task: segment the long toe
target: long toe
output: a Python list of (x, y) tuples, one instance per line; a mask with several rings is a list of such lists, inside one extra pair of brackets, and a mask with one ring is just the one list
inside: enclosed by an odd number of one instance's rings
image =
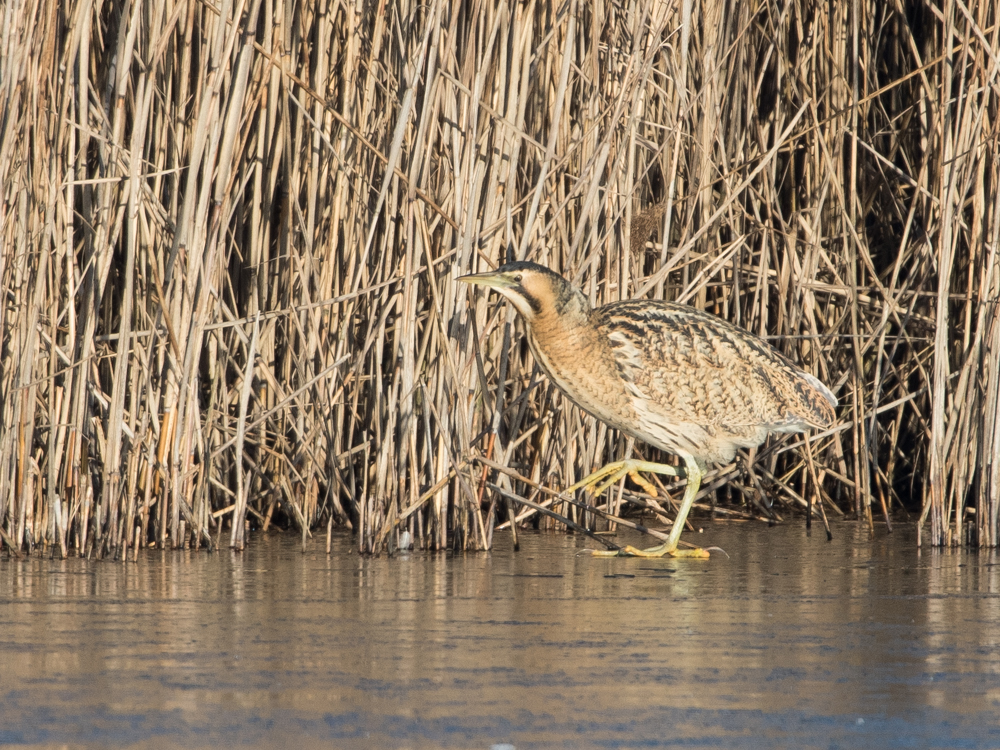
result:
[(641, 550), (630, 545), (616, 550), (589, 550), (592, 556), (597, 557), (626, 557), (630, 556), (643, 557), (659, 557), (666, 553), (661, 551), (659, 554), (649, 554), (650, 550)]
[(687, 558), (706, 559), (710, 557), (710, 554), (708, 550), (701, 548), (691, 548), (689, 549), (675, 549), (669, 554), (673, 557), (678, 558)]
[(663, 544), (652, 548), (640, 549), (630, 545), (618, 550), (590, 550), (591, 555), (597, 557), (626, 557), (631, 556), (645, 558), (660, 558), (667, 556), (678, 558), (706, 559), (710, 557), (710, 553), (706, 550), (701, 548), (681, 549), (670, 549), (667, 544)]
[(659, 558), (673, 554), (677, 550), (671, 550), (667, 544), (664, 544), (649, 548), (641, 549), (630, 546), (625, 547), (623, 552), (630, 556), (646, 558)]
[(622, 550), (602, 550), (590, 549), (586, 551), (592, 556), (597, 557), (617, 557), (621, 555)]

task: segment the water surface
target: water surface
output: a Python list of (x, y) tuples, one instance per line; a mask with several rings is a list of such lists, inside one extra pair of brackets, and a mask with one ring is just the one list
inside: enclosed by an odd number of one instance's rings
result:
[(359, 558), (348, 535), (336, 537), (331, 557), (318, 539), (304, 555), (294, 535), (257, 535), (244, 553), (160, 552), (142, 554), (137, 564), (32, 558), (0, 562), (0, 745), (127, 747), (285, 746), (339, 748), (1000, 748), (1000, 560), (996, 555), (916, 550), (913, 529), (879, 530), (873, 542), (854, 524), (837, 525), (833, 542), (794, 523), (776, 527), (716, 521), (698, 538), (727, 550), (706, 560), (595, 559), (575, 553), (592, 542), (563, 534), (523, 534), (519, 553), (501, 536), (493, 553), (439, 554), (415, 552), (387, 558)]

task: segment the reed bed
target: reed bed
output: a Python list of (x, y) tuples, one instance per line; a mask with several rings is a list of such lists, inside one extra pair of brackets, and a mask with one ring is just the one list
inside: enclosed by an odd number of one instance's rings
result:
[(872, 520), (916, 515), (928, 545), (996, 547), (1000, 538), (1000, 313), (998, 96), (1000, 92), (1000, 30), (991, 0), (558, 2), (294, 2), (41, 0), (2, 6), (0, 269), (0, 528), (8, 555), (36, 551), (124, 559), (146, 547), (245, 546), (248, 531), (279, 523), (304, 535), (348, 524), (362, 553), (390, 550), (409, 539), (421, 548), (489, 549), (499, 523), (534, 514), (521, 499), (590, 528), (637, 506), (655, 518), (668, 502), (618, 490), (597, 509), (574, 506), (552, 493), (627, 451), (650, 452), (570, 408), (534, 366), (510, 310), (454, 280), (513, 256), (545, 263), (581, 284), (595, 305), (625, 297), (669, 298), (711, 310), (759, 334), (831, 386), (841, 401), (835, 429), (767, 445), (752, 460), (710, 474), (698, 503), (720, 515), (769, 517), (807, 508)]

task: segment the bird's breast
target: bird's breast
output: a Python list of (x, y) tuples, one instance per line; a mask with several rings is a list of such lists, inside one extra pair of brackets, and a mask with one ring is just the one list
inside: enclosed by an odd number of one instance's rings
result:
[(619, 372), (615, 357), (607, 338), (591, 325), (567, 325), (563, 320), (548, 320), (543, 316), (535, 319), (529, 329), (528, 338), (533, 355), (548, 378), (572, 401), (587, 412), (617, 429), (629, 430), (635, 419), (633, 405)]

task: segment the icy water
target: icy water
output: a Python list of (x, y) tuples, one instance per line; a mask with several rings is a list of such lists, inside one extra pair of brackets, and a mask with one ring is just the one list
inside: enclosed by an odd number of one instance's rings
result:
[(42, 559), (0, 560), (0, 744), (58, 747), (146, 747), (471, 748), (502, 750), (537, 748), (1000, 748), (1000, 559), (992, 554), (916, 551), (911, 527), (871, 540), (854, 523), (835, 527), (833, 543), (793, 522), (781, 527), (716, 522), (697, 539), (727, 550), (707, 561), (594, 559), (576, 554), (588, 541), (559, 534), (523, 534), (519, 553), (500, 535), (493, 553), (414, 554), (364, 559), (352, 552), (350, 536), (336, 537), (331, 557), (319, 538), (305, 555), (293, 535), (255, 536), (245, 553), (166, 552), (141, 555), (137, 564)]

